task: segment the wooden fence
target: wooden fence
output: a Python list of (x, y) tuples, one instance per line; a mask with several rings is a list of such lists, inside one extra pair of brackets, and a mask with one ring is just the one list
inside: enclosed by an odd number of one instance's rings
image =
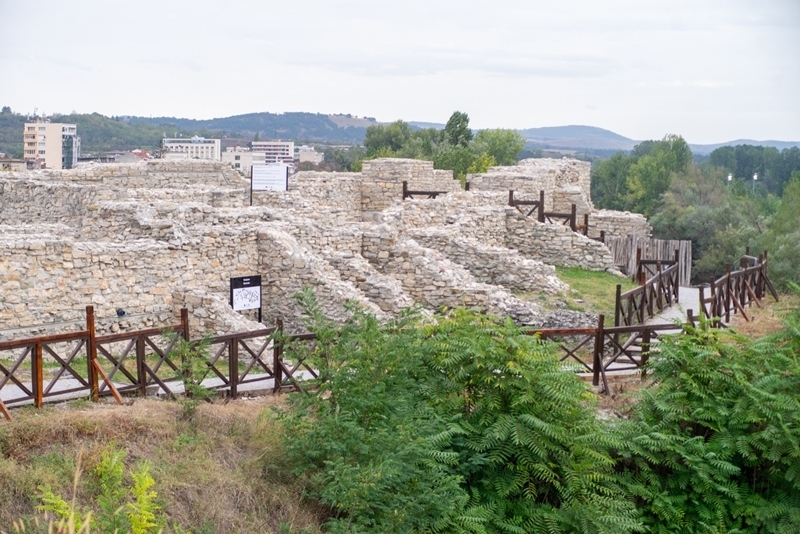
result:
[[(82, 331), (19, 340), (0, 342), (0, 353), (12, 352), (12, 357), (0, 359), (0, 392), (6, 385), (15, 386), (15, 395), (0, 401), (0, 411), (8, 419), (6, 407), (30, 403), (40, 408), (46, 401), (56, 401), (77, 393), (85, 393), (95, 402), (101, 396), (112, 395), (121, 403), (123, 394), (145, 395), (159, 393), (173, 399), (183, 390), (184, 378), (181, 361), (175, 361), (173, 349), (180, 338), (189, 339), (188, 312), (183, 308), (180, 323), (164, 328), (156, 328), (98, 336), (95, 332), (93, 306), (86, 306), (86, 328)], [(205, 388), (225, 392), (230, 398), (237, 398), (241, 385), (271, 382), (272, 392), (279, 392), (287, 388), (302, 389), (298, 373), (305, 373), (312, 378), (319, 377), (299, 352), (291, 363), (283, 357), (287, 343), (313, 341), (316, 335), (310, 333), (284, 335), (282, 322), (278, 321), (276, 327), (215, 337), (207, 339), (209, 358), (204, 375), (192, 377), (200, 381), (210, 378)], [(45, 380), (45, 356), (51, 376)], [(190, 342), (194, 348), (203, 341), (197, 340)], [(4, 366), (3, 361), (12, 362)]]
[(624, 293), (621, 292), (621, 285), (616, 285), (615, 310), (615, 326), (632, 326), (638, 324), (642, 324), (647, 320), (659, 314), (667, 308), (678, 302), (679, 297), (680, 263), (675, 259), (665, 268), (659, 260), (655, 261), (656, 273), (641, 285)]
[(446, 194), (450, 191), (438, 191), (408, 190), (408, 181), (402, 181), (402, 200), (405, 200), (409, 198), (422, 197), (422, 198), (433, 199), (437, 198), (437, 196)]
[[(674, 324), (619, 326), (605, 327), (605, 315), (599, 315), (597, 328), (567, 329), (538, 329), (525, 331), (529, 335), (535, 335), (545, 340), (554, 342), (561, 352), (560, 360), (574, 363), (577, 367), (578, 371), (591, 376), (593, 385), (598, 386), (602, 383), (602, 392), (609, 395), (611, 391), (606, 374), (611, 372), (620, 373), (627, 373), (631, 371), (639, 371), (643, 374), (649, 356), (658, 337), (665, 334), (674, 334), (682, 331), (682, 326)], [(692, 310), (688, 311), (690, 318)]]
[(691, 240), (665, 240), (652, 238), (648, 236), (639, 236), (634, 233), (624, 237), (607, 237), (605, 243), (611, 252), (615, 265), (619, 265), (624, 272), (633, 277), (638, 269), (639, 261), (644, 260), (657, 261), (673, 261), (676, 249), (678, 252), (678, 261), (680, 265), (680, 272), (679, 285), (686, 287), (691, 286), (692, 256)]
[[(508, 205), (514, 207), (521, 213), (527, 217), (535, 216), (536, 220), (541, 223), (559, 224), (570, 227), (573, 232), (578, 232), (588, 237), (589, 219), (589, 214), (584, 214), (583, 220), (583, 224), (577, 224), (577, 208), (576, 204), (571, 204), (570, 212), (547, 212), (544, 210), (545, 192), (540, 190), (538, 200), (522, 200), (515, 197), (514, 190), (509, 190), (508, 195)], [(605, 232), (601, 230), (599, 238), (590, 238), (601, 242), (605, 242)]]
[[(767, 275), (767, 251), (757, 257), (749, 256), (749, 248), (746, 253), (739, 261), (739, 269), (735, 271), (727, 270), (726, 274), (707, 285), (700, 285), (700, 307), (706, 317), (717, 318), (726, 322), (730, 322), (731, 314), (741, 313), (746, 322), (750, 320), (745, 308), (755, 303), (759, 308), (768, 290), (775, 300), (779, 300), (778, 295)], [(717, 321), (716, 326), (722, 326)]]

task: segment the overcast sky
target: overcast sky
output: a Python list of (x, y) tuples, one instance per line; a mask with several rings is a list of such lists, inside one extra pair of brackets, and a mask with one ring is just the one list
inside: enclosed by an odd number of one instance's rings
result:
[(103, 114), (208, 118), (263, 111), (341, 113), (375, 117), (380, 121), (406, 120), (445, 122), (455, 109), (469, 113), (472, 128), (521, 128), (581, 124), (603, 127), (636, 140), (661, 138), (668, 133), (680, 134), (691, 143), (714, 143), (740, 138), (800, 141), (800, 0), (594, 0), (390, 1), (373, 0), (235, 1), (0, 0), (0, 103), (20, 112), (98, 112)]

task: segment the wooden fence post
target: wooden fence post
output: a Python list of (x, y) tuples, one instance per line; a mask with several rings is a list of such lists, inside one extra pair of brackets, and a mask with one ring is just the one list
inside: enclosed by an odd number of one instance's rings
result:
[(726, 288), (725, 293), (725, 309), (726, 323), (730, 323), (731, 292), (732, 290), (731, 279), (731, 272), (730, 268), (728, 268), (725, 279)]
[(239, 338), (230, 339), (228, 350), (229, 362), (229, 372), (230, 392), (229, 394), (231, 399), (236, 399), (238, 396), (238, 361), (239, 363), (238, 350)]
[(603, 328), (604, 326), (604, 315), (600, 314), (598, 318), (598, 326), (594, 344), (593, 359), (593, 364), (592, 368), (593, 372), (593, 377), (592, 382), (594, 386), (598, 386), (601, 372), (602, 370), (602, 351), (604, 336)]
[(514, 205), (513, 190), (509, 190), (508, 193), (508, 205), (513, 207)]
[(540, 190), (539, 195), (539, 203), (537, 217), (538, 222), (543, 223), (545, 222), (544, 200), (545, 194), (544, 190)]
[(621, 285), (617, 283), (616, 287), (615, 306), (615, 311), (614, 326), (620, 326), (621, 306)]
[(32, 354), (32, 385), (34, 392), (34, 401), (35, 407), (40, 408), (43, 404), (43, 385), (42, 344), (38, 340), (35, 344)]
[(640, 364), (642, 369), (641, 378), (643, 381), (646, 377), (646, 372), (644, 368), (649, 358), (650, 347), (651, 343), (651, 332), (649, 328), (643, 325), (642, 353)]
[(588, 213), (585, 213), (584, 216), (583, 231), (583, 235), (588, 237), (588, 227), (589, 225), (588, 221), (589, 217)]
[(146, 397), (147, 391), (146, 392), (147, 380), (147, 370), (145, 358), (145, 341), (143, 336), (139, 335), (136, 339), (136, 347), (135, 345), (136, 355), (137, 381), (138, 384), (137, 393), (139, 397)]
[(90, 399), (96, 403), (99, 399), (99, 384), (98, 373), (94, 366), (98, 365), (97, 360), (96, 334), (94, 310), (92, 305), (86, 306), (86, 328), (88, 333), (87, 360), (88, 370), (87, 368), (90, 388)]
[(276, 336), (273, 341), (273, 366), (274, 382), (273, 393), (280, 393), (282, 381), (282, 364), (283, 346), (284, 342), (282, 338), (283, 336), (283, 321), (280, 317), (276, 319)]
[(184, 340), (188, 342), (190, 340), (189, 323), (188, 311), (185, 307), (180, 310), (181, 321), (181, 325), (183, 332), (182, 336)]
[(570, 225), (571, 229), (574, 233), (576, 230), (576, 216), (577, 212), (576, 208), (576, 204), (571, 204)]

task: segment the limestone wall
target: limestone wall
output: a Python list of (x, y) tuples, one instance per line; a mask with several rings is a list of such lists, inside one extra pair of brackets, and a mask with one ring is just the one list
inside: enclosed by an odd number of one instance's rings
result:
[(301, 216), (316, 219), (324, 219), (328, 225), (339, 226), (361, 220), (361, 192), (360, 173), (310, 172), (299, 172), (289, 178), (289, 188), (288, 192), (276, 191), (258, 191), (253, 193), (253, 206), (266, 206), (278, 209), (288, 209)]
[(652, 228), (643, 215), (627, 212), (623, 212), (608, 210), (597, 210), (590, 215), (589, 222), (589, 237), (599, 237), (601, 230), (605, 232), (606, 237), (622, 237), (632, 234), (640, 236), (650, 236), (652, 233)]
[(410, 159), (380, 158), (364, 161), (362, 166), (361, 205), (363, 220), (370, 220), (374, 214), (402, 201), (402, 182), (407, 180), (409, 189), (418, 190), (457, 191), (461, 190), (460, 182), (452, 178), (452, 173), (434, 171), (432, 162)]
[(570, 267), (579, 267), (591, 270), (605, 270), (614, 269), (613, 259), (607, 247), (601, 243), (571, 231), (567, 226), (544, 224), (539, 223), (518, 213), (515, 209), (510, 208), (506, 210), (507, 216), (507, 233), (506, 242), (508, 247), (519, 250), (523, 256), (543, 262), (549, 265), (554, 265)]
[(470, 190), (515, 191), (515, 197), (528, 200), (538, 200), (540, 190), (545, 190), (545, 211), (556, 211), (556, 207), (554, 194), (561, 188), (576, 187), (580, 191), (589, 210), (593, 209), (590, 198), (590, 175), (591, 167), (589, 163), (571, 159), (563, 159), (525, 159), (514, 166), (492, 167), (485, 173), (468, 175), (467, 180), (470, 184)]
[(422, 246), (441, 252), (446, 258), (464, 267), (480, 282), (497, 285), (516, 291), (556, 294), (566, 291), (569, 287), (557, 278), (554, 267), (541, 262), (524, 258), (517, 251), (502, 247), (486, 246), (476, 239), (460, 236), (459, 229), (452, 228), (424, 228), (409, 232), (409, 236)]

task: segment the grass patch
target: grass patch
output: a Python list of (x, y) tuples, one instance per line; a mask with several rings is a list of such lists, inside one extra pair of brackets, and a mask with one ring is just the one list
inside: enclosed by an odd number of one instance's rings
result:
[(751, 320), (747, 321), (738, 313), (731, 316), (731, 326), (736, 332), (753, 339), (777, 332), (785, 326), (783, 320), (791, 310), (800, 307), (800, 296), (793, 293), (779, 295), (781, 300), (776, 302), (770, 294), (766, 295), (762, 301), (762, 308), (758, 308), (755, 304), (745, 309)]
[(620, 283), (623, 292), (638, 286), (629, 279), (624, 278), (601, 271), (591, 271), (578, 268), (556, 267), (556, 273), (559, 279), (568, 284), (572, 288), (566, 296), (567, 308), (578, 311), (588, 311), (614, 316), (616, 285)]
[[(169, 521), (165, 533), (176, 531), (248, 533), (253, 532), (318, 531), (321, 518), (314, 505), (302, 500), (302, 489), (283, 460), (281, 431), (274, 418), (262, 415), (273, 408), (283, 409), (285, 398), (268, 396), (254, 399), (242, 399), (223, 404), (203, 404), (198, 406), (196, 420), (192, 426), (182, 417), (182, 407), (177, 403), (138, 398), (131, 406), (101, 403), (71, 403), (48, 406), (40, 410), (14, 409), (11, 422), (0, 422), (0, 524), (4, 526), (22, 518), (32, 522), (35, 512), (37, 487), (47, 484), (59, 495), (71, 497), (75, 466), (80, 455), (85, 479), (98, 462), (101, 452), (112, 442), (127, 455), (124, 461), (128, 470), (144, 459), (150, 463), (158, 502)], [(76, 497), (80, 506), (89, 505), (88, 492), (79, 490)]]

